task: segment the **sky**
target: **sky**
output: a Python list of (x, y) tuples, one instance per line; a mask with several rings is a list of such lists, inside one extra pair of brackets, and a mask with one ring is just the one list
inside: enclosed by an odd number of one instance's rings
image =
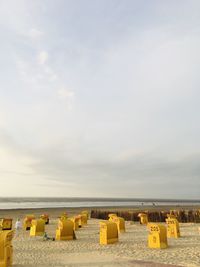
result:
[(200, 59), (200, 0), (125, 0), (29, 0), (0, 0), (0, 181), (0, 196), (63, 197), (99, 197), (200, 199)]

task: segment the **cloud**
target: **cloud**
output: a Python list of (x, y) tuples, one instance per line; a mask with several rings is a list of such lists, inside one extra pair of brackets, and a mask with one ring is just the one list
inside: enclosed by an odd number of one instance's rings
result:
[[(194, 197), (199, 195), (199, 174), (200, 156), (195, 154), (200, 151), (199, 102), (200, 95), (199, 91), (200, 81), (198, 72), (200, 59), (199, 46), (200, 45), (198, 4), (185, 4), (181, 6), (177, 1), (165, 4), (155, 1), (148, 5), (134, 1), (119, 4), (112, 0), (109, 4), (103, 1), (93, 1), (89, 9), (79, 0), (79, 5), (73, 3), (67, 4), (63, 1), (47, 4), (34, 1), (11, 5), (6, 0), (0, 11), (0, 28), (2, 39), (0, 68), (2, 73), (0, 80), (0, 122), (9, 134), (3, 136), (0, 128), (0, 145), (2, 178), (19, 184), (18, 189), (20, 195), (22, 181), (20, 177), (22, 173), (35, 173), (34, 182), (40, 184), (49, 184), (53, 181), (70, 186), (60, 186), (60, 195), (71, 194), (111, 195), (130, 196), (165, 196)], [(22, 193), (34, 193), (31, 186)], [(59, 192), (54, 190), (46, 192), (55, 196)], [(39, 186), (35, 189), (39, 194), (44, 192)], [(73, 112), (68, 112), (73, 103)], [(14, 175), (2, 175), (10, 172)], [(8, 184), (6, 193), (10, 190)], [(4, 193), (3, 186), (0, 193)]]
[(29, 149), (23, 146), (25, 145), (20, 145), (13, 137), (12, 135), (8, 133), (5, 129), (1, 128), (0, 129), (0, 144), (1, 148), (0, 153), (1, 160), (0, 165), (0, 176), (5, 176), (5, 174), (11, 175), (15, 174), (20, 176), (23, 175), (29, 175), (33, 174), (32, 170), (33, 169), (29, 167), (29, 165), (34, 164), (35, 159), (32, 156)]
[[(158, 155), (143, 154), (133, 153), (125, 158), (110, 157), (107, 153), (99, 154), (95, 151), (91, 152), (88, 146), (83, 147), (80, 140), (71, 140), (61, 139), (52, 146), (52, 143), (43, 149), (35, 147), (33, 148), (22, 146), (13, 139), (12, 135), (8, 134), (2, 127), (0, 130), (0, 141), (1, 147), (0, 154), (1, 158), (0, 169), (0, 176), (8, 181), (13, 182), (17, 179), (18, 183), (22, 183), (20, 190), (16, 189), (9, 192), (26, 195), (29, 194), (36, 195), (43, 190), (39, 185), (46, 184), (52, 195), (56, 192), (63, 197), (66, 193), (70, 196), (84, 195), (88, 197), (105, 197), (109, 195), (111, 197), (132, 197), (161, 198), (185, 198), (189, 197), (198, 198), (200, 182), (199, 176), (200, 170), (200, 154), (195, 154), (179, 157)], [(39, 187), (35, 192), (29, 191), (36, 183)], [(56, 191), (53, 190), (54, 185), (58, 185)], [(29, 181), (25, 181), (29, 175)]]
[(33, 28), (28, 32), (28, 36), (32, 39), (37, 39), (43, 36), (45, 34), (43, 32), (35, 28)]
[(57, 92), (58, 98), (62, 100), (66, 100), (64, 101), (67, 105), (66, 107), (68, 111), (71, 111), (72, 110), (74, 95), (75, 95), (73, 91), (65, 88), (63, 87), (61, 87)]
[(80, 158), (75, 160), (74, 154), (75, 150), (72, 144), (62, 144), (62, 146), (57, 145), (56, 147), (37, 155), (38, 161), (30, 166), (36, 173), (44, 175), (47, 179), (55, 181), (71, 183), (72, 182), (76, 183), (78, 188), (81, 184), (82, 192), (88, 192), (89, 196), (93, 196), (97, 194), (100, 196), (108, 196), (116, 197), (116, 195), (120, 197), (145, 197), (175, 198), (179, 197), (186, 198), (191, 196), (198, 199), (198, 187), (200, 183), (199, 175), (200, 171), (200, 155), (196, 154), (179, 158), (172, 157), (155, 156), (146, 154), (134, 155), (130, 158), (125, 160), (118, 160), (114, 158), (109, 158), (106, 154), (100, 158), (88, 154), (88, 149), (85, 149), (85, 158), (80, 155), (84, 155), (84, 151), (79, 150)]
[(46, 65), (44, 68), (44, 72), (48, 75), (49, 79), (49, 81), (53, 82), (54, 81), (58, 80), (58, 76), (50, 67)]
[(28, 34), (31, 38), (35, 39), (39, 38), (45, 34), (41, 31), (34, 28), (30, 30)]
[(67, 99), (74, 97), (74, 92), (68, 89), (62, 88), (58, 90), (58, 95), (60, 98)]
[(39, 51), (38, 58), (38, 62), (40, 65), (44, 65), (47, 61), (49, 56), (47, 51), (41, 51), (40, 53)]

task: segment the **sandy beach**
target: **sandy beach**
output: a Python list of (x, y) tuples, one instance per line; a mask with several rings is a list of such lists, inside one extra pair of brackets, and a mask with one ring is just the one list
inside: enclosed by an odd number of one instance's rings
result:
[[(90, 219), (87, 225), (75, 232), (78, 240), (68, 241), (43, 241), (41, 237), (29, 237), (29, 231), (22, 230), (19, 235), (13, 239), (14, 257), (13, 266), (18, 267), (39, 267), (46, 266), (62, 267), (67, 266), (74, 267), (79, 266), (83, 267), (90, 266), (98, 267), (133, 266), (187, 266), (189, 267), (200, 266), (200, 236), (198, 230), (199, 225), (192, 223), (185, 223), (180, 224), (181, 238), (177, 239), (168, 239), (169, 248), (163, 250), (151, 249), (147, 248), (147, 238), (148, 232), (145, 226), (140, 225), (138, 222), (126, 222), (126, 233), (120, 234), (118, 243), (105, 246), (99, 244), (99, 219)], [(50, 224), (46, 226), (46, 231), (49, 236), (55, 236), (55, 232), (57, 225), (58, 216), (64, 211), (67, 211), (69, 215), (74, 215), (79, 213), (83, 209), (49, 209), (48, 212), (50, 216)], [(15, 221), (18, 217), (23, 218), (25, 214), (35, 214), (37, 217), (45, 211), (41, 209), (39, 210), (14, 210), (0, 212), (0, 217), (12, 217)], [(161, 264), (168, 264), (166, 265), (159, 265)]]
[(154, 267), (200, 267), (200, 129), (199, 125), (200, 115), (200, 0), (42, 0), (0, 0), (0, 191), (0, 267), (135, 267), (139, 266)]

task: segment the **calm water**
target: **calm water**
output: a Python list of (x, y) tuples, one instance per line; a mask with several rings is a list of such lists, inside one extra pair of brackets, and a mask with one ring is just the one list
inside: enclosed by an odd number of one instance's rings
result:
[(200, 205), (200, 200), (172, 200), (150, 199), (130, 199), (98, 198), (0, 198), (0, 209), (14, 209), (41, 208), (45, 208), (68, 207), (66, 208), (75, 207), (131, 207), (135, 207), (150, 206), (148, 207), (157, 206), (169, 206), (167, 205), (174, 206), (195, 206)]

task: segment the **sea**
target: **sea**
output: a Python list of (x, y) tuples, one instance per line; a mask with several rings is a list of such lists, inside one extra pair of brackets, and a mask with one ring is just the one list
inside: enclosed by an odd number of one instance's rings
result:
[(195, 206), (200, 206), (200, 200), (196, 200), (172, 199), (152, 199), (120, 198), (40, 198), (22, 197), (24, 198), (16, 197), (0, 197), (0, 210), (9, 209), (17, 209), (52, 208), (64, 208), (89, 207), (93, 208), (102, 207), (128, 207), (132, 208), (143, 207), (168, 206), (181, 207), (192, 206), (197, 207)]

